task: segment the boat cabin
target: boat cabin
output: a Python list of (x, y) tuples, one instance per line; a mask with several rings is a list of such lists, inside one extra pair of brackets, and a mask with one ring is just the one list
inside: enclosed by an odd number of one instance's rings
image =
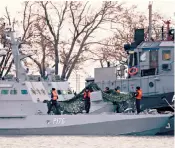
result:
[(174, 72), (174, 42), (172, 41), (158, 41), (156, 42), (143, 42), (135, 49), (128, 52), (129, 53), (128, 58), (128, 67), (130, 68), (128, 71), (129, 75), (129, 79), (131, 77), (141, 77), (154, 75), (169, 74), (173, 74)]
[[(154, 39), (149, 40), (145, 39), (145, 33), (144, 29), (135, 29), (134, 41), (133, 43), (124, 45), (124, 48), (128, 55), (127, 61), (128, 67), (127, 73), (127, 78), (122, 79), (118, 79), (115, 75), (115, 71), (110, 72), (110, 70), (106, 68), (107, 70), (105, 74), (104, 71), (105, 67), (100, 69), (104, 72), (99, 72), (100, 76), (104, 76), (102, 78), (95, 75), (95, 83), (97, 83), (100, 88), (104, 90), (105, 87), (110, 87), (108, 88), (113, 89), (119, 86), (121, 91), (126, 92), (135, 92), (135, 88), (139, 85), (142, 89), (144, 95), (148, 95), (163, 94), (167, 93), (168, 94), (174, 94), (174, 59), (174, 34), (172, 34), (173, 30), (167, 31), (167, 38), (163, 37), (157, 41), (152, 40)], [(112, 73), (114, 75), (108, 75)], [(112, 68), (115, 69), (115, 67)]]

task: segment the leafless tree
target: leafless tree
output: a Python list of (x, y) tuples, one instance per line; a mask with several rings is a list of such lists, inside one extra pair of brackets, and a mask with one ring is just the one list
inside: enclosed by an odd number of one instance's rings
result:
[(33, 34), (32, 41), (33, 47), (31, 48), (36, 48), (38, 49), (33, 52), (33, 56), (31, 57), (30, 57), (38, 67), (39, 68), (39, 72), (41, 75), (41, 77), (44, 77), (45, 75), (46, 66), (50, 63), (47, 62), (49, 61), (48, 59), (49, 57), (53, 57), (53, 53), (51, 52), (53, 48), (53, 43), (47, 34), (46, 30), (47, 26), (44, 19), (38, 18), (35, 22), (33, 26)]
[[(34, 42), (36, 29), (36, 22), (38, 22), (38, 15), (36, 15), (35, 11), (34, 11), (37, 5), (37, 2), (33, 2), (25, 1), (25, 2), (21, 4), (23, 4), (23, 9), (21, 15), (22, 13), (22, 20), (20, 21), (18, 20), (16, 24), (17, 24), (18, 27), (22, 28), (23, 33), (22, 31), (21, 43), (19, 47), (21, 54), (29, 54), (36, 55), (36, 50), (33, 50), (34, 46), (35, 48)], [(40, 66), (41, 68), (41, 63), (39, 63), (36, 59), (31, 56), (29, 57), (37, 66), (41, 73), (41, 71)], [(28, 60), (25, 59), (23, 60), (26, 66), (31, 66), (28, 61)], [(31, 65), (34, 66), (34, 64)]]
[[(14, 22), (24, 29), (21, 39), (23, 43), (19, 46), (21, 53), (25, 54), (29, 52), (29, 48), (35, 49), (30, 53), (34, 54), (30, 58), (37, 66), (41, 75), (44, 76), (46, 65), (51, 61), (53, 61), (55, 68), (55, 74), (58, 74), (58, 64), (61, 63), (62, 67), (61, 78), (69, 78), (73, 70), (82, 68), (83, 62), (89, 60), (100, 61), (102, 67), (107, 61), (120, 61), (126, 57), (125, 51), (123, 49), (123, 44), (133, 41), (134, 28), (147, 28), (148, 20), (146, 16), (137, 12), (135, 6), (128, 8), (117, 2), (104, 2), (96, 9), (90, 8), (93, 6), (88, 2), (64, 2), (60, 3), (52, 2), (25, 2), (24, 4), (22, 22), (14, 20)], [(97, 39), (96, 32), (106, 28), (114, 31), (114, 35), (102, 41)], [(153, 30), (155, 34), (159, 34), (159, 30), (154, 29), (159, 27), (161, 16), (157, 14), (153, 14)], [(10, 49), (6, 52), (10, 55), (2, 57), (0, 64), (0, 66), (8, 67), (2, 64), (10, 59), (11, 53)], [(14, 25), (6, 8), (7, 15), (5, 17), (10, 25)], [(94, 45), (96, 45), (97, 49), (94, 49)], [(154, 36), (158, 39), (158, 35)], [(108, 27), (112, 25), (112, 28)]]
[(70, 12), (70, 19), (72, 26), (73, 27), (68, 29), (72, 34), (71, 40), (69, 40), (67, 46), (68, 46), (67, 50), (65, 49), (62, 50), (63, 68), (61, 77), (62, 79), (66, 78), (67, 79), (69, 78), (71, 74), (73, 69), (76, 68), (77, 64), (81, 63), (87, 59), (84, 54), (85, 53), (90, 50), (90, 45), (95, 44), (99, 41), (94, 42), (93, 40), (94, 36), (93, 36), (96, 32), (97, 30), (101, 29), (102, 26), (110, 20), (110, 14), (115, 11), (121, 11), (120, 8), (120, 4), (119, 4), (115, 2), (114, 3), (110, 2), (103, 2), (100, 8), (93, 12), (92, 13), (92, 9), (90, 9), (91, 5), (88, 4), (88, 2), (70, 2), (69, 8)]
[[(48, 28), (53, 39), (53, 46), (55, 57), (54, 55), (55, 61), (55, 74), (58, 74), (58, 70), (59, 58), (58, 46), (60, 39), (60, 33), (63, 23), (65, 19), (65, 15), (68, 7), (68, 1), (64, 2), (63, 7), (64, 8), (57, 8), (54, 3), (50, 2), (46, 1), (48, 2), (40, 2), (41, 5), (44, 11), (44, 18), (47, 23)], [(58, 18), (58, 23), (56, 24), (54, 24), (50, 16), (53, 15), (53, 12), (49, 13), (48, 8), (49, 10), (49, 4), (50, 6), (55, 12), (56, 10), (56, 14), (55, 18)], [(54, 27), (55, 26), (57, 27)]]
[(2, 54), (1, 56), (0, 67), (0, 77), (6, 76), (9, 72), (11, 68), (13, 63), (13, 59), (11, 57), (12, 53), (11, 52), (11, 46), (7, 43), (6, 38), (4, 31), (6, 25), (5, 21), (6, 22), (7, 19), (8, 24), (6, 24), (11, 26), (11, 24), (14, 28), (14, 24), (13, 26), (12, 24), (9, 12), (8, 11), (7, 7), (5, 8), (6, 14), (4, 17), (6, 18), (2, 18), (0, 30), (2, 31), (0, 31), (1, 33), (1, 44), (2, 42), (4, 49), (5, 47), (7, 48), (3, 51), (7, 53), (6, 54)]
[(117, 61), (124, 62), (126, 61), (127, 56), (125, 51), (124, 51), (121, 43), (116, 41), (115, 37), (112, 37), (105, 39), (101, 45), (96, 48), (97, 49), (93, 51), (89, 51), (92, 53), (91, 60), (95, 61), (99, 61), (102, 68), (103, 66), (104, 68), (104, 63), (106, 66), (108, 62), (109, 62), (115, 66)]
[[(22, 4), (24, 4), (24, 8), (22, 12), (22, 21), (19, 22), (22, 22), (22, 27), (23, 31), (21, 39), (22, 43), (22, 44), (26, 45), (30, 45), (31, 47), (31, 39), (33, 36), (33, 23), (35, 22), (36, 18), (35, 13), (33, 13), (35, 5), (36, 5), (36, 2), (32, 2), (26, 1)], [(17, 24), (20, 26), (21, 28), (21, 24)]]
[[(22, 21), (13, 19), (13, 23), (11, 20), (12, 20), (9, 12), (6, 6), (6, 9), (5, 7), (6, 15), (4, 17), (4, 25), (6, 21), (8, 26), (9, 24), (15, 31), (15, 26), (20, 27), (22, 26), (23, 32), (21, 39), (22, 42), (20, 46), (18, 47), (22, 50), (20, 51), (22, 54), (26, 53), (22, 51), (23, 47), (22, 49), (23, 44), (25, 49), (26, 46), (24, 45), (30, 45), (31, 47), (31, 40), (30, 40), (33, 34), (32, 33), (32, 24), (34, 21), (32, 12), (32, 8), (34, 4), (35, 3), (32, 3), (27, 1), (22, 4), (24, 4), (24, 8), (22, 16)], [(7, 47), (8, 47), (7, 54), (2, 56), (2, 58), (0, 64), (1, 69), (0, 70), (0, 75), (1, 77), (6, 75), (10, 72), (13, 62), (13, 58), (11, 57), (12, 53), (11, 52), (11, 48), (10, 44), (6, 44), (5, 42), (6, 41), (2, 39), (1, 42), (3, 44)], [(1, 31), (2, 35), (4, 35), (3, 32), (2, 33)], [(5, 74), (4, 71), (4, 70), (6, 70)]]
[[(115, 30), (114, 31), (114, 36), (106, 39), (103, 41), (108, 44), (107, 45), (99, 46), (99, 48), (92, 54), (96, 56), (93, 58), (92, 59), (96, 61), (99, 61), (102, 67), (103, 67), (103, 62), (113, 61), (121, 61), (123, 58), (126, 59), (127, 55), (124, 50), (123, 46), (124, 44), (133, 42), (134, 38), (134, 30), (140, 28), (144, 28), (145, 30), (145, 39), (146, 39), (148, 31), (148, 20), (145, 14), (138, 12), (136, 8), (138, 7), (134, 6), (133, 6), (128, 8), (123, 7), (122, 12), (123, 10), (122, 16), (120, 20), (115, 20), (115, 16), (114, 14), (114, 18), (111, 22), (111, 29)], [(162, 20), (163, 19), (158, 13), (154, 13), (153, 16), (153, 38), (157, 40), (158, 39), (160, 39), (161, 32)]]

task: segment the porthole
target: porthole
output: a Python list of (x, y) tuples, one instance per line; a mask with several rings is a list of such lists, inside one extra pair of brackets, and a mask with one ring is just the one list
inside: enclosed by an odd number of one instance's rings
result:
[(149, 87), (152, 87), (150, 88), (154, 87), (154, 83), (152, 82), (150, 82), (149, 85)]

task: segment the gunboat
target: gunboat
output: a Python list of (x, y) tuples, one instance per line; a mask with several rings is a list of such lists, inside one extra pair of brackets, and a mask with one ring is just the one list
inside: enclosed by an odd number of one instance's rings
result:
[(165, 111), (175, 111), (167, 104), (166, 99), (170, 105), (174, 106), (173, 98), (175, 98), (174, 93), (174, 33), (174, 29), (170, 27), (171, 21), (164, 21), (166, 26), (166, 30), (162, 25), (162, 28), (157, 28), (158, 32), (160, 32), (160, 39), (155, 41), (154, 37), (155, 37), (152, 31), (152, 4), (149, 5), (149, 28), (147, 32), (145, 29), (136, 29), (134, 36), (134, 42), (130, 43), (124, 45), (124, 48), (127, 53), (127, 60), (126, 65), (119, 65), (119, 67), (115, 66), (111, 68), (109, 63), (108, 67), (102, 68), (95, 68), (95, 76), (94, 80), (89, 80), (88, 79), (87, 83), (91, 83), (93, 81), (103, 90), (106, 87), (113, 89), (120, 86), (120, 90), (124, 92), (135, 92), (136, 87), (140, 86), (143, 92), (143, 97), (141, 103), (141, 110), (150, 109), (156, 109), (160, 112)]
[[(171, 114), (160, 114), (156, 115), (150, 114), (144, 115), (122, 114), (114, 114), (110, 112), (111, 104), (106, 102), (99, 103), (101, 97), (97, 97), (97, 99), (92, 101), (92, 109), (90, 114), (65, 115), (47, 115), (46, 113), (48, 108), (44, 100), (50, 100), (48, 93), (42, 81), (30, 81), (28, 76), (26, 70), (21, 63), (22, 60), (29, 55), (21, 55), (19, 51), (19, 47), (20, 41), (14, 37), (14, 31), (11, 30), (13, 29), (9, 27), (4, 29), (5, 39), (7, 36), (11, 38), (7, 40), (9, 44), (10, 43), (16, 71), (16, 77), (7, 77), (0, 80), (0, 89), (1, 93), (0, 98), (0, 135), (126, 135), (130, 134), (137, 135), (154, 135), (160, 131), (160, 129), (166, 126), (172, 116)], [(93, 92), (98, 94), (95, 95), (97, 96), (101, 94), (97, 92)]]

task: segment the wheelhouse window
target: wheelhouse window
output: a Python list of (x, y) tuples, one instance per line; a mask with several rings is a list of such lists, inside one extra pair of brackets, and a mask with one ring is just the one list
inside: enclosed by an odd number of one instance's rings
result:
[(138, 64), (137, 52), (134, 52), (134, 66), (137, 66)]
[(145, 62), (146, 60), (146, 52), (140, 52), (140, 62)]
[(48, 95), (51, 95), (51, 90), (48, 90)]
[(133, 60), (134, 56), (133, 53), (130, 53), (129, 56), (129, 67), (132, 67), (133, 65)]
[(158, 50), (151, 50), (149, 53), (150, 61), (149, 59), (150, 65), (150, 69), (155, 68), (158, 70)]
[(29, 93), (28, 92), (27, 90), (21, 90), (21, 94), (25, 95)]
[(6, 95), (9, 93), (9, 90), (1, 90), (1, 94)]
[(57, 90), (58, 95), (59, 95), (63, 94), (61, 92), (61, 90)]
[(42, 94), (44, 94), (45, 96), (46, 93), (44, 89), (41, 89)]
[(58, 95), (62, 95), (61, 94), (63, 95), (72, 94), (71, 90), (66, 91), (68, 90), (57, 90)]
[(171, 51), (169, 50), (163, 50), (162, 53), (162, 59), (163, 61), (167, 61), (171, 60)]
[(62, 89), (62, 94), (65, 95), (67, 95), (67, 91), (63, 90)]
[(129, 51), (129, 62), (128, 60), (129, 64), (128, 62), (129, 66), (130, 67), (135, 66), (139, 65), (138, 64), (137, 52), (135, 52), (131, 51), (130, 53)]
[(17, 90), (13, 89), (15, 90), (10, 90), (10, 94), (15, 95), (17, 94)]
[(68, 94), (72, 94), (71, 90), (68, 90)]

